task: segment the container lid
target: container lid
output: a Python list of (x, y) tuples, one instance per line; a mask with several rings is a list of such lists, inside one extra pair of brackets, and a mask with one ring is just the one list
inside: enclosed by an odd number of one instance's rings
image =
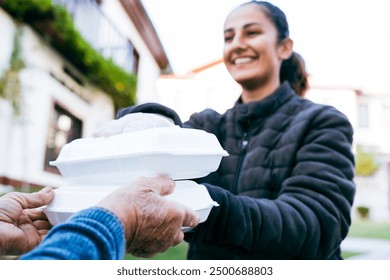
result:
[(88, 138), (83, 138), (77, 139), (63, 146), (57, 159), (49, 163), (56, 167), (59, 163), (109, 158), (115, 158), (119, 156), (128, 155), (157, 154), (165, 153), (183, 155), (213, 155), (228, 156), (227, 152), (221, 147), (215, 135), (206, 132), (202, 130), (181, 128), (177, 126), (171, 127), (163, 127), (137, 131), (109, 136), (110, 137)]

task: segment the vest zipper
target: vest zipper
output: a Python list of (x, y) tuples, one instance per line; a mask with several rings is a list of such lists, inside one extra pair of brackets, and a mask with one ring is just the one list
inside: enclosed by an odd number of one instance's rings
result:
[(241, 143), (241, 149), (240, 154), (239, 161), (235, 175), (234, 183), (233, 185), (233, 189), (232, 189), (234, 194), (237, 194), (238, 190), (238, 184), (240, 177), (242, 169), (243, 162), (246, 154), (249, 141), (248, 140), (248, 134), (246, 131), (243, 135), (243, 137)]

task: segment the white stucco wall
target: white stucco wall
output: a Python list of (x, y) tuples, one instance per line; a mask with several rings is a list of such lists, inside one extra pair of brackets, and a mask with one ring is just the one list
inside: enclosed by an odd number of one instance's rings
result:
[[(8, 68), (9, 62), (13, 48), (13, 41), (15, 30), (14, 24), (11, 18), (0, 7), (0, 32), (1, 36), (0, 55), (0, 75), (3, 75), (4, 71)], [(6, 133), (12, 126), (11, 118), (12, 112), (12, 108), (9, 103), (4, 99), (0, 98), (0, 132), (1, 130), (0, 139), (0, 176), (4, 175), (7, 162), (4, 158), (8, 153), (8, 142), (6, 137), (4, 137)]]

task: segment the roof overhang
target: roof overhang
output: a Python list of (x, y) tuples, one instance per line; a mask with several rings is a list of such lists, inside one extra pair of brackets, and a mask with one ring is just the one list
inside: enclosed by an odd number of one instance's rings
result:
[(145, 9), (140, 0), (119, 0), (124, 9), (148, 47), (160, 69), (164, 71), (169, 73), (172, 71), (170, 67), (169, 61), (166, 54), (161, 42), (153, 25)]

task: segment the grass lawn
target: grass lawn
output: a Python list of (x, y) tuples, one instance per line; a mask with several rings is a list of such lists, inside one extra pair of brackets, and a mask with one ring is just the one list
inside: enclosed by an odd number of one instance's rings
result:
[(377, 223), (369, 221), (359, 220), (357, 221), (353, 221), (348, 236), (353, 237), (370, 238), (374, 238), (385, 239), (390, 240), (390, 223)]
[[(348, 235), (348, 237), (370, 238), (374, 238), (385, 239), (390, 240), (390, 223), (377, 223), (366, 220), (358, 220), (352, 222)], [(354, 256), (359, 255), (359, 253), (346, 251), (341, 253), (344, 259), (347, 259)]]
[(346, 251), (344, 252), (343, 250), (342, 254), (342, 258), (345, 260), (352, 257), (356, 256), (361, 255), (361, 253), (355, 252), (350, 252)]
[[(187, 243), (183, 241), (182, 243), (174, 247), (172, 247), (165, 252), (163, 253), (158, 254), (152, 258), (147, 259), (150, 260), (185, 260), (188, 248), (188, 244)], [(135, 260), (139, 259), (146, 260), (141, 258), (136, 258), (129, 254), (125, 256), (126, 261), (127, 260)]]

